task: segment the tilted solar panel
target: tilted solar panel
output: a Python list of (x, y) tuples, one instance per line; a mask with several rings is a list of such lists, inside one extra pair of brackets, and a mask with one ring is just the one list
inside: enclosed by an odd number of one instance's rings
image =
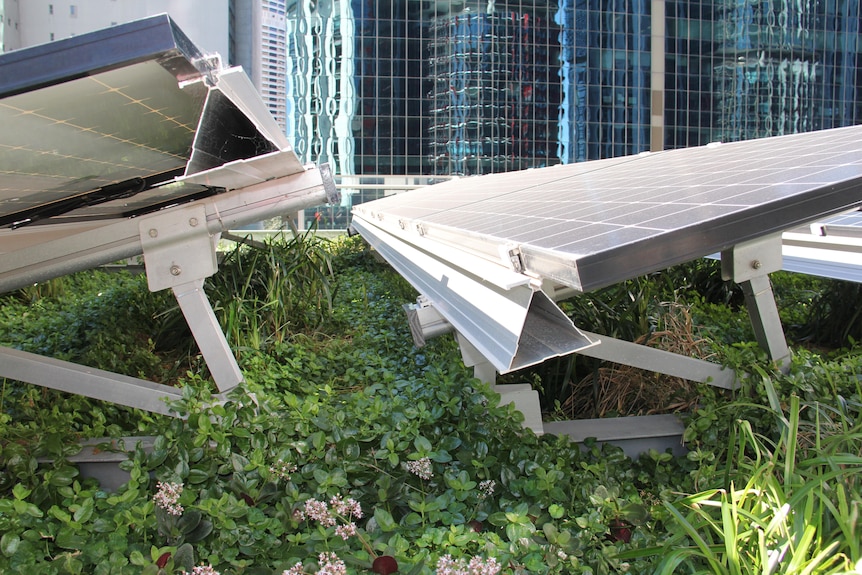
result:
[(588, 291), (730, 248), (737, 244), (777, 232), (862, 204), (862, 126), (647, 154), (636, 156), (455, 180), (355, 206), (354, 215), (407, 241), (419, 235), (514, 267), (519, 270), (581, 290)]
[[(43, 223), (57, 223), (134, 216), (175, 203), (196, 199), (219, 191), (218, 182), (210, 185), (173, 180), (235, 162), (291, 148), (267, 110), (247, 110), (235, 93), (247, 92), (242, 83), (250, 84), (242, 71), (221, 69), (217, 58), (202, 55), (165, 14), (0, 56), (0, 168), (0, 229)], [(303, 169), (296, 159), (289, 163), (295, 173)]]
[[(220, 234), (231, 229), (339, 199), (328, 166), (304, 166), (242, 69), (222, 67), (218, 56), (202, 55), (166, 15), (161, 15), (52, 43), (0, 55), (0, 229), (0, 293), (142, 254), (150, 290), (171, 289), (219, 390), (227, 391), (242, 381), (242, 374), (203, 290), (204, 280), (218, 270), (216, 247)], [(179, 396), (171, 387), (0, 347), (0, 376), (161, 413), (172, 413), (161, 398)]]

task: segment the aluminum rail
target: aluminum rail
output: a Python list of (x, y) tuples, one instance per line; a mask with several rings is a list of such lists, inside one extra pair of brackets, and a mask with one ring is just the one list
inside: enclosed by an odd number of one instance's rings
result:
[[(43, 281), (143, 254), (139, 223), (163, 214), (159, 212), (141, 218), (127, 219), (11, 252), (0, 254), (0, 293), (17, 289)], [(190, 204), (203, 206), (206, 211), (206, 228), (211, 236), (240, 226), (335, 200), (337, 195), (328, 166), (324, 165), (317, 168), (310, 168), (301, 173), (235, 190)], [(51, 233), (50, 226), (46, 226), (46, 232)]]

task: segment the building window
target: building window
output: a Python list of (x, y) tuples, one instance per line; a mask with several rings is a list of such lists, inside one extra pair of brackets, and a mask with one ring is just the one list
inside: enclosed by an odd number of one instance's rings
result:
[(77, 17), (77, 6), (75, 5), (70, 5), (70, 16), (74, 18)]
[(55, 37), (54, 33), (52, 31), (50, 34), (50, 41), (54, 41)]
[(50, 4), (49, 3), (48, 8), (49, 15), (53, 15), (54, 11), (53, 6), (53, 4)]

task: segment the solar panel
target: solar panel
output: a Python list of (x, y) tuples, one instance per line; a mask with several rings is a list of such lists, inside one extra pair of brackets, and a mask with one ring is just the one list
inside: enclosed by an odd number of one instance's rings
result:
[(193, 174), (236, 161), (276, 152), (290, 146), (267, 112), (248, 114), (234, 96), (248, 82), (241, 70), (220, 70), (216, 58), (207, 58), (199, 52), (165, 14), (89, 34), (0, 56), (0, 162), (0, 229), (34, 224), (125, 217), (218, 192), (217, 186), (173, 181), (179, 176)]
[(455, 180), (356, 206), (353, 214), (407, 241), (418, 235), (497, 261), (533, 275), (537, 275), (585, 292), (720, 251), (862, 204), (862, 127), (855, 127), (647, 154), (629, 157)]
[[(292, 213), (314, 205), (340, 201), (328, 167), (303, 165), (242, 69), (222, 69), (218, 56), (203, 56), (166, 15), (162, 15), (53, 43), (0, 55), (0, 235), (0, 292), (142, 254), (151, 291), (171, 288), (220, 392), (230, 390), (243, 378), (203, 289), (204, 280), (217, 271), (216, 244), (220, 233), (242, 225)], [(174, 388), (0, 347), (0, 375), (156, 412), (170, 413), (161, 397), (178, 397)]]
[(862, 211), (854, 210), (823, 219), (819, 219), (806, 226), (797, 227), (782, 234), (783, 269), (791, 271), (848, 281), (862, 282)]
[(811, 232), (819, 235), (828, 236), (836, 236), (852, 238), (862, 238), (862, 210), (855, 210), (857, 211), (848, 212), (811, 224)]

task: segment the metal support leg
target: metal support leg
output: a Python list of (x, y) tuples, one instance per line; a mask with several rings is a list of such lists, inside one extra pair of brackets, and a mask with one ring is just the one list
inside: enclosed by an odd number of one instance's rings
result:
[(486, 383), (490, 384), (493, 391), (500, 394), (501, 398), (500, 404), (505, 405), (511, 403), (524, 415), (523, 427), (531, 429), (535, 433), (539, 435), (544, 434), (544, 429), (538, 392), (529, 384), (496, 385), (497, 371), (491, 362), (481, 354), (477, 348), (471, 344), (469, 340), (458, 332), (455, 332), (465, 366), (474, 368), (474, 377)]
[(494, 386), (497, 374), (496, 368), (491, 363), (470, 341), (459, 332), (454, 332), (462, 355), (462, 360), (465, 366), (474, 368), (474, 377), (485, 383)]
[(731, 279), (742, 287), (757, 341), (777, 366), (786, 371), (789, 367), (790, 354), (786, 341), (769, 279), (768, 274), (782, 269), (782, 244), (781, 233), (734, 246), (721, 254), (722, 276), (726, 280)]
[(243, 378), (241, 372), (203, 289), (203, 280), (199, 279), (188, 283), (179, 285), (172, 288), (174, 294), (217, 386), (220, 392), (225, 392), (239, 384)]
[(769, 356), (784, 372), (789, 368), (790, 351), (787, 345), (771, 286), (768, 276), (762, 276), (739, 283), (743, 290), (747, 307), (757, 341), (762, 348), (767, 351)]
[(229, 346), (203, 289), (203, 281), (217, 270), (215, 251), (216, 237), (211, 236), (206, 225), (206, 212), (204, 206), (190, 206), (142, 218), (140, 223), (141, 241), (146, 265), (149, 288), (153, 291), (171, 288), (218, 388), (222, 392), (228, 391), (240, 383), (243, 378), (232, 351)]

